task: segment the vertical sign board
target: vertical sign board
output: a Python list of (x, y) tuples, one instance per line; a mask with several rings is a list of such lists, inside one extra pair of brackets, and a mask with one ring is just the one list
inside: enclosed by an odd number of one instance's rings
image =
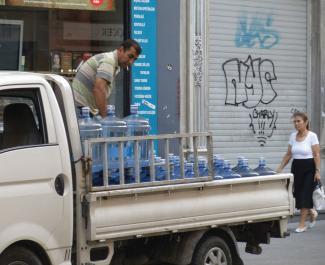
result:
[(157, 134), (157, 56), (156, 52), (157, 42), (157, 16), (156, 7), (157, 5), (156, 0), (132, 0), (131, 9), (131, 31), (132, 38), (139, 42), (142, 48), (142, 52), (138, 59), (134, 64), (132, 68), (132, 94), (131, 98), (132, 104), (139, 104), (139, 115), (148, 119), (150, 123), (151, 129), (150, 134)]

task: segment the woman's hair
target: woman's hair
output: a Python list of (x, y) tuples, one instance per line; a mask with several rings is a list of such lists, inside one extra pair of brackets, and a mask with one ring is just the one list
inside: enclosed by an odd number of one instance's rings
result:
[(308, 131), (309, 129), (309, 120), (307, 114), (303, 112), (298, 112), (300, 111), (296, 112), (292, 115), (292, 119), (293, 118), (299, 117), (302, 118), (304, 122), (308, 122), (307, 123), (306, 127)]

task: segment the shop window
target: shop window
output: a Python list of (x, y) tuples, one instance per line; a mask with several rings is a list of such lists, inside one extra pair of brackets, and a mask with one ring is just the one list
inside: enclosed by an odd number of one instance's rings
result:
[[(124, 17), (125, 4), (129, 1), (115, 0), (91, 1), (84, 1), (89, 5), (93, 5), (93, 9), (89, 8), (79, 9), (63, 9), (62, 6), (71, 2), (67, 1), (53, 2), (53, 6), (39, 7), (36, 1), (27, 1), (14, 0), (10, 1), (4, 1), (5, 5), (0, 7), (0, 20), (11, 21), (19, 21), (23, 26), (22, 53), (19, 70), (37, 72), (54, 73), (66, 76), (71, 82), (79, 66), (91, 56), (99, 53), (111, 51), (118, 47), (123, 40), (125, 27), (124, 22)], [(118, 114), (123, 113), (124, 97), (124, 81), (123, 73), (120, 73), (116, 81), (116, 89), (112, 91), (109, 104), (116, 104)], [(96, 5), (102, 1), (104, 8), (97, 8)]]

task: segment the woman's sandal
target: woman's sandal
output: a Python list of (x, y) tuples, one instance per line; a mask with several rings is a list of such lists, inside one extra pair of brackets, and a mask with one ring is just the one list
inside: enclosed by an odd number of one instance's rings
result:
[(297, 233), (302, 233), (306, 231), (307, 229), (306, 225), (305, 227), (299, 228), (301, 227), (296, 228), (295, 231)]

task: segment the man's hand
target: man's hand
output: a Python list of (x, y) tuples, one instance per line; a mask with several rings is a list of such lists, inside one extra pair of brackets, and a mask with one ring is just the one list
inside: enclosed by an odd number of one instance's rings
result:
[[(107, 98), (109, 95), (111, 91), (109, 90), (107, 93), (107, 87), (109, 86), (109, 82), (104, 79), (100, 78), (96, 78), (93, 89), (93, 93), (97, 107), (101, 116), (104, 117), (107, 115)], [(108, 95), (106, 94), (109, 93)]]

